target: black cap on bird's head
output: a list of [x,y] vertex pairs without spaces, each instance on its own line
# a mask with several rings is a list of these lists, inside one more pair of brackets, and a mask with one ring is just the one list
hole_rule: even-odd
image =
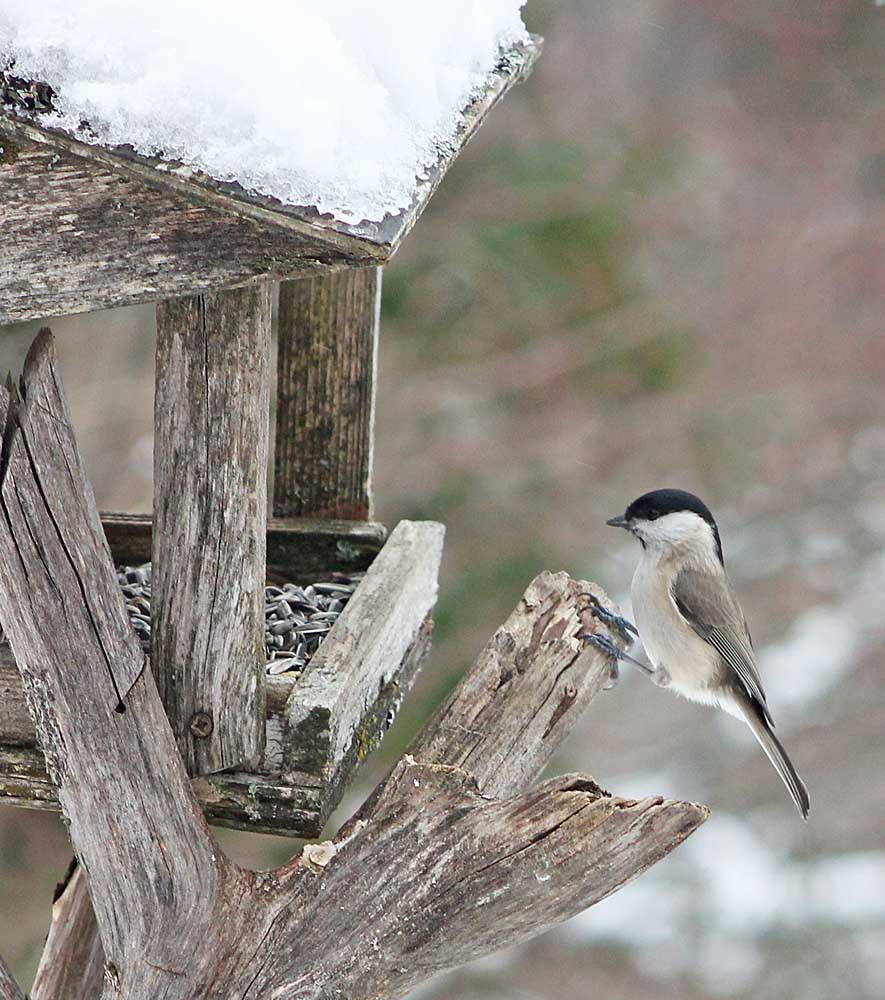
[[721,543],[717,524],[709,508],[695,495],[686,491],[677,489],[659,489],[643,494],[630,504],[623,515],[609,519],[606,524],[610,526],[624,528],[636,534],[635,528],[638,522],[654,521],[669,514],[688,512],[695,514],[706,522],[712,530],[720,562],[723,561]]

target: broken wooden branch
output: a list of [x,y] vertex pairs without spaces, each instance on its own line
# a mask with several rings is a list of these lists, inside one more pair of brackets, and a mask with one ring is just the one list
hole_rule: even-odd
[[86,880],[81,867],[74,861],[64,882],[58,886],[52,909],[51,925],[30,995],[30,1000],[61,1000],[66,997],[81,1000],[97,1000],[101,995],[104,978],[104,955]]
[[267,468],[269,427],[270,286],[263,282],[238,289],[160,303],[157,309],[152,604],[152,670],[189,773],[202,775],[235,767],[257,758],[263,750],[265,731],[264,591],[266,575]]
[[88,480],[83,473],[54,361],[51,336],[43,330],[32,346],[25,365],[20,406],[5,390],[0,397],[5,426],[0,526],[0,618],[15,655],[51,777],[56,785],[75,850],[86,871],[106,952],[125,967],[132,948],[149,956],[171,950],[162,928],[176,925],[182,934],[193,914],[213,903],[225,871],[193,795],[145,657],[129,623]]

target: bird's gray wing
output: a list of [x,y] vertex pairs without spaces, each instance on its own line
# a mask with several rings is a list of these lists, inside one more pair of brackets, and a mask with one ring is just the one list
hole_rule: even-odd
[[757,705],[767,720],[773,725],[756,663],[748,630],[740,608],[727,580],[721,576],[714,576],[699,569],[687,568],[680,572],[673,583],[671,594],[678,610],[694,631],[714,648],[732,670],[751,701]]

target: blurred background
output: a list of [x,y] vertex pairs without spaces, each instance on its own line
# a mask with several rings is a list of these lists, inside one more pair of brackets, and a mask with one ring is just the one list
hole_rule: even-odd
[[[554,770],[588,770],[613,793],[673,795],[707,802],[714,815],[681,849],[631,885],[568,924],[530,943],[443,977],[418,992],[426,1000],[784,998],[878,1000],[885,994],[885,391],[885,12],[866,0],[530,0],[525,19],[547,44],[532,79],[506,99],[456,165],[385,277],[376,478],[379,519],[434,518],[448,525],[434,652],[418,687],[342,813],[358,802],[510,611],[535,572],[558,568],[601,583],[625,608],[636,552],[628,539],[601,526],[639,493],[658,486],[688,487],[709,501],[723,530],[726,559],[750,620],[778,729],[812,792],[811,822],[803,824],[764,757],[738,722],[669,696],[626,666],[620,686],[600,696],[555,761]],[[146,510],[150,506],[153,310],[137,308],[53,322],[79,439],[103,509]],[[22,982],[30,982],[47,926],[52,888],[70,857],[63,824],[53,815],[0,807],[0,942]],[[297,845],[275,838],[221,833],[232,856],[255,867],[280,863]],[[0,333],[0,365],[18,369],[35,329],[22,325]]]

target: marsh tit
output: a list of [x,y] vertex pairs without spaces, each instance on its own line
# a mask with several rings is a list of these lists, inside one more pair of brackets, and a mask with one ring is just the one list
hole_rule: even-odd
[[745,619],[725,570],[719,531],[713,515],[699,498],[683,490],[663,489],[644,494],[630,504],[623,515],[609,519],[607,525],[627,529],[641,544],[640,559],[632,581],[632,600],[636,626],[654,670],[652,679],[693,701],[717,706],[746,722],[786,786],[803,818],[808,818],[809,794],[775,733]]

